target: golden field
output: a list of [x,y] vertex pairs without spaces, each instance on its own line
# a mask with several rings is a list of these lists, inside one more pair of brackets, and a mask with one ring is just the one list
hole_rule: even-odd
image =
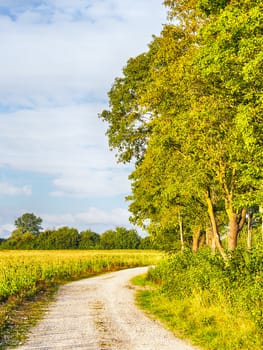
[[6,301],[10,296],[17,295],[21,297],[33,295],[36,293],[40,286],[54,282],[61,282],[79,278],[86,277],[103,272],[112,271],[124,268],[139,266],[153,265],[157,263],[161,256],[161,252],[142,250],[112,250],[108,251],[102,250],[56,250],[52,251],[48,250],[42,251],[37,250],[19,251],[15,250],[11,251],[4,250],[0,252],[0,301]]

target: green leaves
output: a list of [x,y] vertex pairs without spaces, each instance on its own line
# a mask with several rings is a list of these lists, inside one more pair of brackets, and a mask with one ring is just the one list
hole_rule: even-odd
[[216,217],[214,221],[224,231],[230,220],[232,224],[227,237],[236,243],[240,228],[241,216],[246,207],[261,203],[262,199],[263,160],[262,151],[263,118],[262,97],[263,76],[262,71],[262,53],[263,39],[261,2],[248,0],[242,2],[222,0],[213,1],[207,0],[177,1],[167,0],[163,3],[170,8],[170,17],[175,19],[175,23],[164,26],[162,33],[150,43],[148,52],[128,61],[123,78],[117,78],[109,94],[111,108],[101,114],[102,119],[109,123],[108,134],[110,146],[117,149],[120,161],[126,162],[136,158],[135,168],[130,177],[132,184],[132,195],[128,197],[133,222],[150,231],[159,238],[160,231],[169,237],[169,232],[178,235],[178,213],[182,215],[186,235],[200,225],[204,230],[208,224],[206,193],[210,193],[210,210]]
[[20,228],[23,234],[27,233],[25,232],[29,232],[33,234],[34,235],[38,235],[41,229],[41,226],[42,220],[40,217],[36,217],[33,213],[25,213],[20,217],[15,220],[15,225],[19,230]]
[[202,12],[203,12],[208,16],[212,15],[210,14],[215,14],[219,12],[220,12],[220,10],[224,9],[230,1],[228,0],[199,0],[198,2],[198,6]]
[[124,77],[122,78],[116,78],[114,83],[109,93],[109,110],[105,110],[99,115],[104,121],[108,122],[109,126],[107,133],[110,147],[118,149],[119,161],[128,162],[134,159],[140,161],[143,155],[147,138],[149,132],[148,121],[151,117],[151,112],[146,111],[143,105],[139,103],[147,82],[147,74],[149,63],[149,55],[143,54],[135,58],[128,61],[127,66],[123,69]]

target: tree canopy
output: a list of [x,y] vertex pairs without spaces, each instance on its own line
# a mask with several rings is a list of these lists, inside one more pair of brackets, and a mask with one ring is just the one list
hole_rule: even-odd
[[14,230],[9,238],[5,240],[0,240],[0,249],[33,249],[50,250],[59,249],[57,250],[66,249],[87,249],[91,250],[98,249],[150,249],[154,247],[149,236],[142,238],[135,229],[128,229],[124,227],[117,227],[99,234],[89,229],[80,232],[75,228],[65,226],[55,229],[47,229],[42,231],[37,235],[33,234],[27,230],[24,234],[21,228],[18,228]]
[[39,217],[32,213],[25,213],[20,217],[15,220],[15,227],[16,225],[17,229],[20,229],[22,234],[24,234],[27,232],[29,232],[34,235],[38,235],[41,229],[42,229],[41,224],[43,220]]
[[206,232],[207,242],[210,231],[212,246],[218,249],[222,256],[226,256],[221,240],[227,230],[227,250],[232,251],[236,249],[240,233],[244,225],[249,207],[262,205],[263,154],[262,150],[263,112],[262,104],[263,18],[260,1],[247,0],[243,2],[222,0],[214,1],[193,0],[189,1],[168,0],[163,3],[168,7],[171,23],[164,26],[160,36],[154,37],[147,52],[129,60],[123,71],[123,76],[116,79],[109,93],[109,109],[102,112],[100,117],[108,123],[108,134],[110,147],[117,150],[119,161],[127,162],[136,159],[135,168],[130,177],[132,184],[132,194],[127,198],[130,202],[131,221],[146,229],[159,241],[163,236],[172,243],[175,235],[180,241],[183,248],[185,239],[194,242],[196,233]]

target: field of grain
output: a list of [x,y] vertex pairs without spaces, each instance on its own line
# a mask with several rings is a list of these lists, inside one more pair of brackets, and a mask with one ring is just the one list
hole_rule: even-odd
[[39,289],[43,285],[55,282],[62,282],[70,280],[89,276],[103,272],[118,270],[124,268],[151,265],[156,264],[160,257],[160,253],[153,251],[122,250],[106,251],[68,250],[61,251],[0,251],[0,302],[6,301],[11,296],[17,295],[21,297],[34,295]]

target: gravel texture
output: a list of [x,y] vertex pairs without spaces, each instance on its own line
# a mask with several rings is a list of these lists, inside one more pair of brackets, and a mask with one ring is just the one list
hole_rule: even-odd
[[25,345],[17,348],[21,350],[29,350],[38,349],[45,350],[52,349],[57,350],[61,349],[116,350],[191,350],[195,348],[177,339],[157,322],[146,317],[143,312],[137,309],[134,304],[134,291],[129,282],[132,277],[146,272],[148,268],[134,268],[111,273],[66,284],[60,288],[55,302],[51,304],[44,318],[31,332]]

